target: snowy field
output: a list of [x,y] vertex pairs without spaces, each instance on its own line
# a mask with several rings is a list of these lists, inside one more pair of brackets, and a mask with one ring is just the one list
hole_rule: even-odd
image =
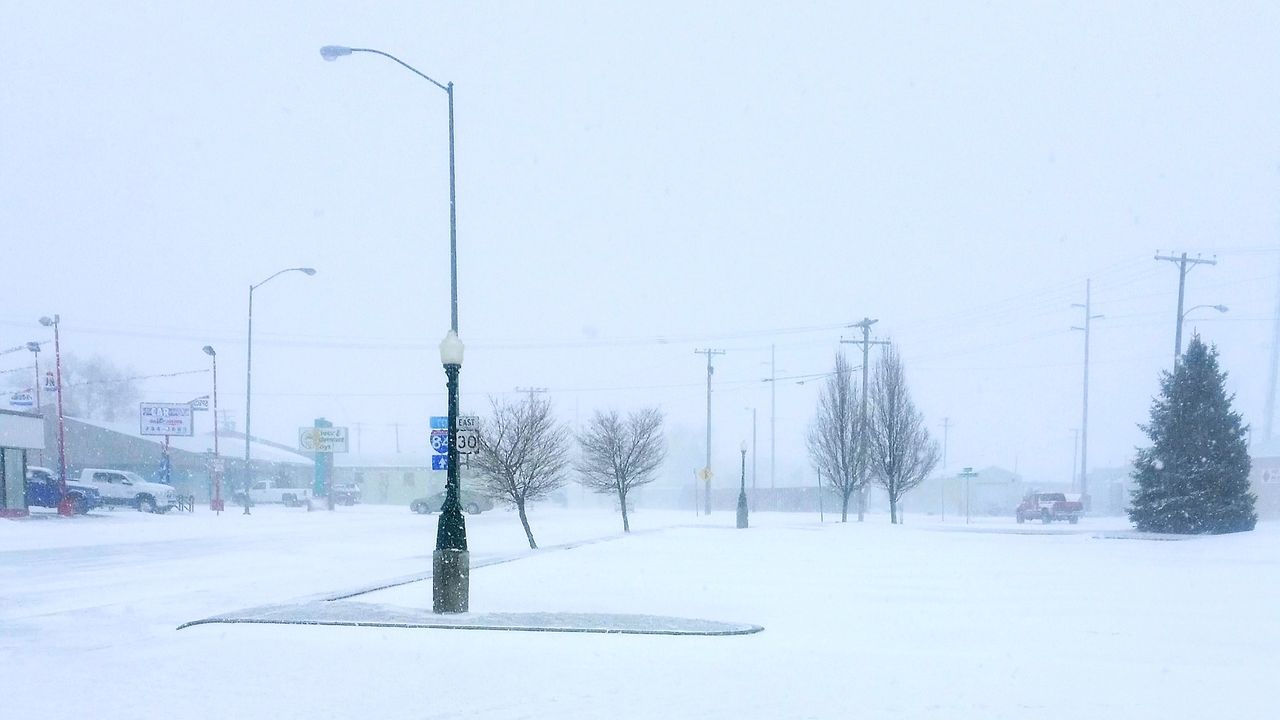
[[[568,549],[528,551],[517,518],[503,511],[467,518],[473,563],[511,559],[472,571],[472,611],[619,612],[754,623],[765,627],[760,634],[731,637],[624,636],[445,630],[213,624],[175,630],[183,622],[255,606],[299,600],[429,571],[436,519],[397,508],[358,506],[331,513],[259,507],[253,513],[145,515],[121,510],[66,520],[48,515],[0,523],[0,692],[6,717],[77,718],[946,718],[1274,718],[1274,680],[1280,664],[1280,525],[1264,522],[1254,533],[1171,542],[1132,538],[1120,519],[1087,519],[1078,526],[1037,526],[987,518],[973,525],[913,516],[900,528],[875,514],[863,525],[818,524],[817,516],[757,513],[750,531],[735,531],[732,516],[642,511],[633,516],[634,536],[618,539],[619,517],[608,512],[536,509],[531,518],[541,545],[614,537]],[[431,584],[420,581],[339,601],[429,608]]]

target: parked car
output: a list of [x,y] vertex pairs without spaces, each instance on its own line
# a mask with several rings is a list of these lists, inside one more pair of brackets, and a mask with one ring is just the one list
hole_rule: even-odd
[[[283,504],[288,507],[299,507],[307,504],[312,497],[311,489],[307,488],[297,488],[280,486],[275,480],[260,480],[254,482],[248,493],[250,504]],[[245,494],[243,489],[237,489],[232,497],[236,503],[243,504]]]
[[1016,510],[1016,518],[1018,523],[1022,523],[1028,520],[1040,519],[1046,525],[1056,520],[1066,520],[1072,524],[1076,524],[1083,511],[1083,502],[1068,499],[1064,493],[1056,492],[1047,493],[1031,492],[1026,496]]
[[[475,515],[494,508],[493,499],[486,495],[469,491],[464,489],[461,493],[461,502],[463,510],[469,514]],[[447,495],[442,491],[435,494],[413,500],[410,504],[410,509],[414,512],[422,514],[429,514],[440,510]]]
[[149,482],[134,472],[100,468],[87,468],[80,471],[78,484],[93,488],[98,492],[103,505],[118,506],[122,505],[134,507],[144,512],[164,513],[176,506],[176,498],[173,488],[166,484]]
[[359,502],[361,497],[361,490],[358,485],[347,483],[349,484],[338,484],[333,486],[334,503],[350,506]]
[[[26,474],[26,492],[25,499],[27,506],[58,508],[63,498],[62,489],[53,470],[38,466],[28,466]],[[76,514],[84,514],[97,507],[102,503],[98,490],[91,486],[75,481],[67,481],[66,486],[66,496],[71,504],[72,511]]]

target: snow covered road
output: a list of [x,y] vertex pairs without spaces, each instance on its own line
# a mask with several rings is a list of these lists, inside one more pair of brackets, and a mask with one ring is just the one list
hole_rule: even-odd
[[[71,718],[620,717],[776,718],[788,717],[1002,718],[1272,717],[1271,679],[1280,660],[1280,527],[1264,523],[1255,533],[1172,542],[1094,538],[1123,524],[1088,520],[1075,532],[1022,533],[1011,521],[989,521],[966,532],[941,532],[930,518],[893,528],[877,515],[863,525],[819,524],[809,516],[758,513],[749,531],[731,530],[728,514],[697,522],[691,514],[637,512],[635,527],[660,531],[565,550],[528,552],[516,517],[499,511],[467,519],[474,562],[518,554],[524,559],[476,569],[471,579],[473,612],[602,612],[656,614],[764,625],[758,635],[722,638],[558,635],[374,628],[206,625],[176,631],[182,622],[258,605],[290,602],[427,570],[436,520],[395,508],[355,507],[329,514],[261,508],[251,516],[105,514],[69,521],[50,518],[0,524],[0,690],[13,717]],[[616,534],[618,517],[607,512],[540,510],[533,519],[540,541],[548,545]],[[422,608],[430,603],[430,582],[417,582],[352,598],[393,608]],[[68,691],[89,683],[95,692]]]

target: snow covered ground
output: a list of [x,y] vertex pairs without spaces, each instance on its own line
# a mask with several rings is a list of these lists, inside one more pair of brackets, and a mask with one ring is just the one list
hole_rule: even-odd
[[[638,613],[760,624],[763,633],[731,637],[664,637],[265,625],[203,625],[175,631],[183,622],[259,605],[286,603],[428,571],[436,521],[398,508],[359,506],[331,513],[259,507],[248,518],[235,512],[156,515],[120,511],[67,520],[48,515],[0,524],[0,704],[9,718],[418,718],[431,717],[684,718],[884,717],[903,718],[1267,718],[1275,716],[1273,679],[1280,664],[1280,525],[1263,523],[1255,533],[1169,542],[1125,538],[1123,521],[1098,519],[1044,528],[988,518],[972,525],[913,516],[900,528],[875,515],[862,525],[819,524],[815,516],[757,513],[750,531],[735,531],[731,514],[636,512],[631,537],[530,553],[515,515],[501,511],[467,518],[473,563],[513,558],[472,571],[472,611]],[[618,535],[616,513],[538,509],[531,517],[540,542],[546,546]],[[342,600],[417,609],[430,605],[430,582],[418,582]]]

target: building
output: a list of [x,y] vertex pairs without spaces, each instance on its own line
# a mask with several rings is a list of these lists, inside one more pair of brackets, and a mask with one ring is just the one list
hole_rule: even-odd
[[443,491],[445,483],[445,471],[432,471],[431,455],[424,453],[398,453],[382,455],[370,454],[345,453],[334,455],[334,484],[354,484],[361,489],[361,503],[400,505],[408,506],[411,500]]
[[[207,502],[213,495],[212,464],[214,439],[212,430],[187,437],[165,437],[142,436],[137,423],[111,423],[66,417],[65,421],[67,470],[71,478],[83,468],[100,467],[132,471],[149,480],[163,482],[163,458],[167,449],[169,460],[169,481],[177,494],[194,496],[197,503]],[[311,487],[315,465],[308,456],[256,438],[250,444],[250,464],[255,479],[272,479],[286,487]],[[223,461],[223,497],[230,500],[230,489],[241,485],[245,476],[244,434],[223,432],[219,438],[219,453]],[[58,423],[56,413],[46,413],[44,427],[44,442],[46,449],[40,463],[57,471]]]
[[20,517],[29,514],[26,502],[26,476],[27,456],[30,451],[43,449],[44,439],[39,415],[28,413],[0,410],[0,517]]
[[1256,509],[1259,520],[1271,520],[1280,519],[1280,456],[1270,456],[1268,457],[1253,457],[1249,476],[1251,488],[1257,498]]

